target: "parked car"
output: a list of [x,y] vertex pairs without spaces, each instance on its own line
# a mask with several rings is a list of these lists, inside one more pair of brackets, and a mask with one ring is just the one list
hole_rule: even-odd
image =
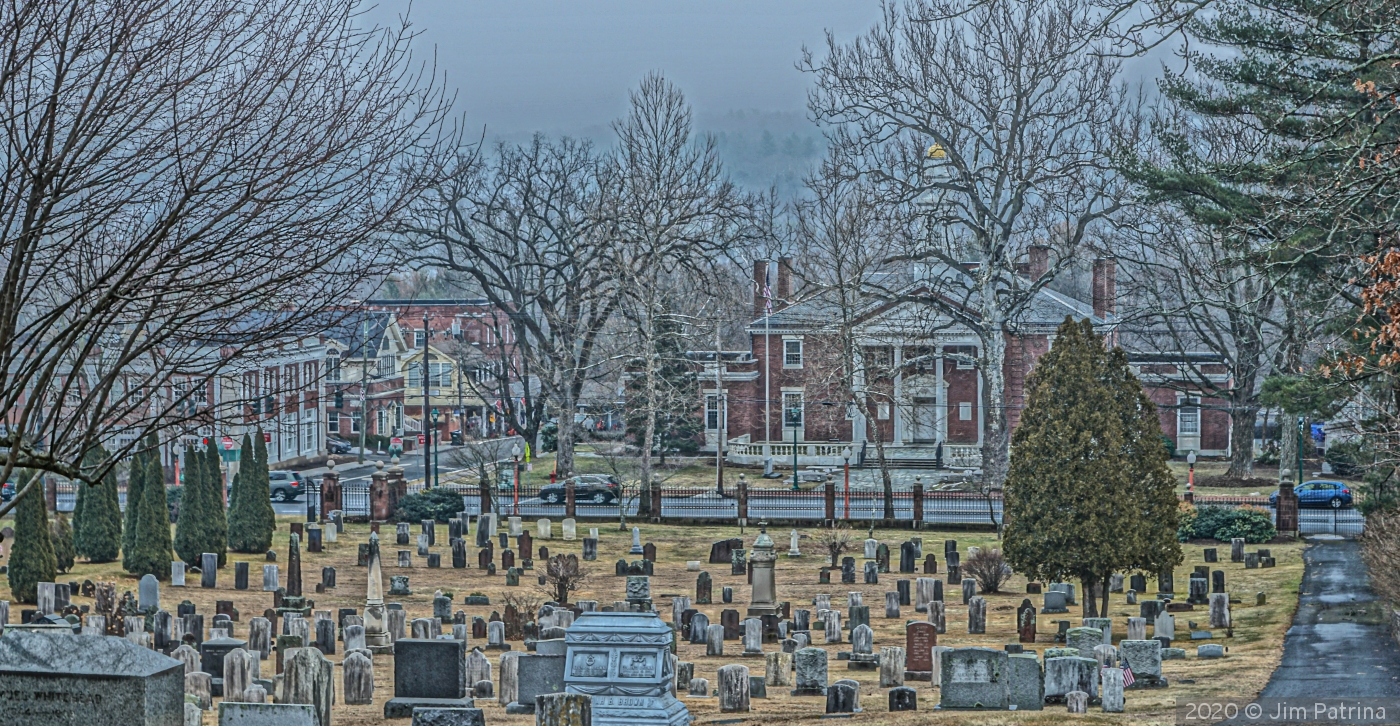
[[6,481],[0,488],[0,501],[7,502],[11,501],[15,497],[16,491],[16,483]]
[[[1334,481],[1314,480],[1305,482],[1295,489],[1300,507],[1326,507],[1337,509],[1353,505],[1353,496],[1348,486],[1344,482]],[[1278,490],[1269,495],[1270,504],[1276,507],[1278,499]]]
[[621,486],[617,479],[611,475],[578,475],[565,480],[540,487],[539,497],[547,503],[562,503],[566,501],[566,483],[572,481],[574,485],[576,502],[588,502],[602,504],[614,503],[621,497]]
[[349,454],[354,451],[354,447],[350,442],[339,439],[328,439],[327,446],[329,453],[334,454]]
[[[300,473],[289,471],[269,471],[270,499],[279,502],[287,502],[294,501],[307,490],[305,481]],[[231,494],[231,484],[225,488]]]

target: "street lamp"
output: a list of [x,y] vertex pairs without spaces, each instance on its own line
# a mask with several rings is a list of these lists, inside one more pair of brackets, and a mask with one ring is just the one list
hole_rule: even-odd
[[1187,490],[1188,494],[1192,494],[1194,489],[1194,468],[1197,458],[1196,453],[1193,451],[1188,453],[1187,457],[1188,469],[1188,485]]
[[851,447],[846,447],[842,453],[844,461],[844,519],[850,520],[850,460],[853,454]]
[[520,464],[520,460],[523,452],[518,442],[513,447],[511,452],[514,463],[514,482],[513,505],[515,515],[519,515]]
[[[431,485],[435,487],[440,485],[440,477],[438,463],[438,450],[434,446],[434,438],[436,431],[439,418],[439,411],[435,408],[431,410],[432,427],[429,432],[428,441],[428,445],[432,452],[432,467],[429,473],[431,477]],[[428,477],[425,477],[425,481],[428,481]]]

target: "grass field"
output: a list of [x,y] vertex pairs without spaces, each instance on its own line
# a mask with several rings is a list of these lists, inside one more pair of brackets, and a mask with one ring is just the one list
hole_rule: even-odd
[[[1163,663],[1169,689],[1129,692],[1126,715],[1091,714],[1083,720],[1122,723],[1172,723],[1175,698],[1251,697],[1264,685],[1280,657],[1282,637],[1291,618],[1302,573],[1301,543],[1271,544],[1277,568],[1245,570],[1242,564],[1222,562],[1211,567],[1225,570],[1230,591],[1243,602],[1233,612],[1237,627],[1233,638],[1216,640],[1229,648],[1223,660],[1197,661],[1188,641],[1189,659]],[[871,608],[876,647],[902,644],[905,619],[923,619],[907,606],[899,619],[883,619],[883,592],[894,590],[899,574],[882,575],[880,585],[818,585],[818,571],[823,561],[811,530],[803,530],[802,558],[785,558],[788,531],[772,532],[779,545],[777,571],[779,598],[808,609],[815,594],[832,593],[834,607],[844,609],[846,591],[861,591]],[[483,617],[500,608],[505,593],[538,594],[533,573],[526,572],[518,588],[505,588],[503,574],[491,577],[474,567],[464,570],[422,568],[424,561],[414,556],[415,568],[404,572],[396,567],[392,529],[386,529],[385,576],[409,574],[413,596],[397,598],[412,617],[429,617],[435,589],[454,592],[455,608]],[[876,671],[847,671],[834,654],[850,645],[830,646],[830,681],[851,677],[863,683],[861,702],[864,712],[852,720],[868,724],[1017,723],[1060,723],[1065,719],[1062,705],[1043,712],[940,713],[933,710],[939,695],[928,683],[908,683],[919,690],[920,711],[889,716]],[[712,541],[740,535],[738,528],[642,525],[642,539],[657,544],[658,556],[652,587],[655,606],[669,618],[671,595],[694,595],[695,573],[686,572],[687,560],[706,561]],[[355,566],[356,544],[367,539],[369,525],[351,525],[324,553],[303,555],[303,579],[317,609],[363,608],[366,569]],[[271,594],[260,592],[262,556],[231,555],[230,561],[250,561],[250,591],[234,591],[232,563],[220,572],[218,589],[199,589],[199,575],[190,576],[191,588],[162,587],[163,606],[172,612],[182,600],[189,600],[211,619],[218,599],[231,599],[242,615],[235,634],[246,639],[246,621],[271,605]],[[1025,590],[1025,579],[1017,575],[1000,593],[988,595],[988,634],[966,635],[966,610],[953,587],[948,587],[947,634],[940,637],[940,645],[1000,647],[1016,640],[1013,616]],[[624,596],[624,580],[613,575],[614,561],[627,556],[631,537],[614,522],[600,522],[599,561],[590,564],[591,576],[579,598],[609,603]],[[824,699],[791,697],[775,686],[766,700],[756,699],[746,721],[776,723],[817,719],[824,711]],[[338,696],[334,722],[345,725],[379,723],[384,701],[392,696],[393,657],[375,657],[376,704],[372,706],[345,706]],[[715,605],[699,606],[716,624],[726,606],[743,612],[750,593],[743,576],[731,576],[727,565],[702,565],[713,576]],[[679,645],[679,658],[696,663],[696,675],[717,684],[716,668],[733,662],[748,665],[754,675],[762,675],[763,661],[736,657],[742,648],[737,641],[725,644],[732,657],[705,657],[703,646]],[[80,564],[62,581],[116,581],[120,590],[136,590],[136,581],[114,564]],[[996,546],[993,534],[941,533],[921,530],[926,552],[941,553],[945,537],[956,537],[959,548]],[[508,715],[495,701],[479,701],[489,723],[529,726],[533,717]],[[1182,599],[1190,570],[1202,562],[1201,545],[1190,544],[1175,577]],[[1111,596],[1115,636],[1122,637],[1128,616],[1137,616],[1137,607],[1125,605],[1123,594]],[[719,719],[717,698],[687,701],[698,724]],[[322,596],[312,593],[322,566],[336,566],[339,588]],[[1078,613],[1068,616],[1041,616],[1037,653],[1050,646],[1055,627],[1051,618],[1068,618],[1078,626]],[[275,548],[285,576],[288,520],[279,522]],[[581,552],[581,541],[535,541],[554,553]],[[1177,633],[1184,639],[1190,620],[1207,621],[1204,610],[1177,614]],[[463,595],[480,591],[492,597],[492,607],[461,606]],[[909,530],[876,530],[876,537],[892,546],[912,535]],[[450,565],[445,527],[440,527],[437,550]],[[720,602],[722,586],[734,587],[734,605]],[[751,527],[741,535],[750,544],[758,532]],[[1266,593],[1267,605],[1254,606],[1258,592]],[[9,599],[7,584],[0,588],[0,599]],[[593,524],[579,522],[580,537]],[[19,619],[19,606],[14,605],[12,618]]]

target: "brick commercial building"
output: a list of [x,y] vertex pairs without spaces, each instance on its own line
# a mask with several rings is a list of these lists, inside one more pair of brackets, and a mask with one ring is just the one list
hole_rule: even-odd
[[[777,264],[771,315],[762,292],[771,273],[766,262],[755,263],[754,319],[748,326],[749,350],[721,353],[723,386],[717,391],[714,352],[696,352],[706,428],[705,447],[712,452],[721,436],[726,439],[729,462],[758,465],[771,456],[778,465],[791,461],[796,440],[798,465],[841,465],[849,452],[853,466],[872,456],[877,435],[896,464],[977,468],[987,424],[983,376],[974,363],[981,343],[973,331],[919,303],[879,303],[857,312],[854,339],[864,365],[848,366],[872,374],[855,382],[864,400],[853,404],[841,383],[843,365],[840,341],[833,334],[833,321],[842,319],[830,300],[820,294],[805,296],[794,290],[790,261]],[[1094,261],[1088,301],[1045,287],[1035,294],[1008,334],[1004,372],[1007,421],[1014,430],[1025,402],[1024,384],[1037,359],[1052,346],[1055,330],[1068,317],[1090,320],[1114,342],[1120,342],[1116,309],[1116,264],[1109,258]],[[1220,402],[1196,396],[1180,371],[1186,361],[1224,382],[1228,369],[1200,354],[1129,354],[1150,396],[1160,408],[1163,432],[1181,452],[1229,455],[1230,421]],[[1034,254],[1023,273],[1033,279],[1047,268],[1044,254]],[[917,292],[922,283],[910,278],[901,292]]]

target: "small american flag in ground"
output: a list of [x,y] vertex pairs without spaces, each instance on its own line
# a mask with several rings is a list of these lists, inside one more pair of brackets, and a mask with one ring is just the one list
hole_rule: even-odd
[[1129,687],[1136,682],[1130,667],[1125,664],[1123,668],[1123,680],[1125,688]]

